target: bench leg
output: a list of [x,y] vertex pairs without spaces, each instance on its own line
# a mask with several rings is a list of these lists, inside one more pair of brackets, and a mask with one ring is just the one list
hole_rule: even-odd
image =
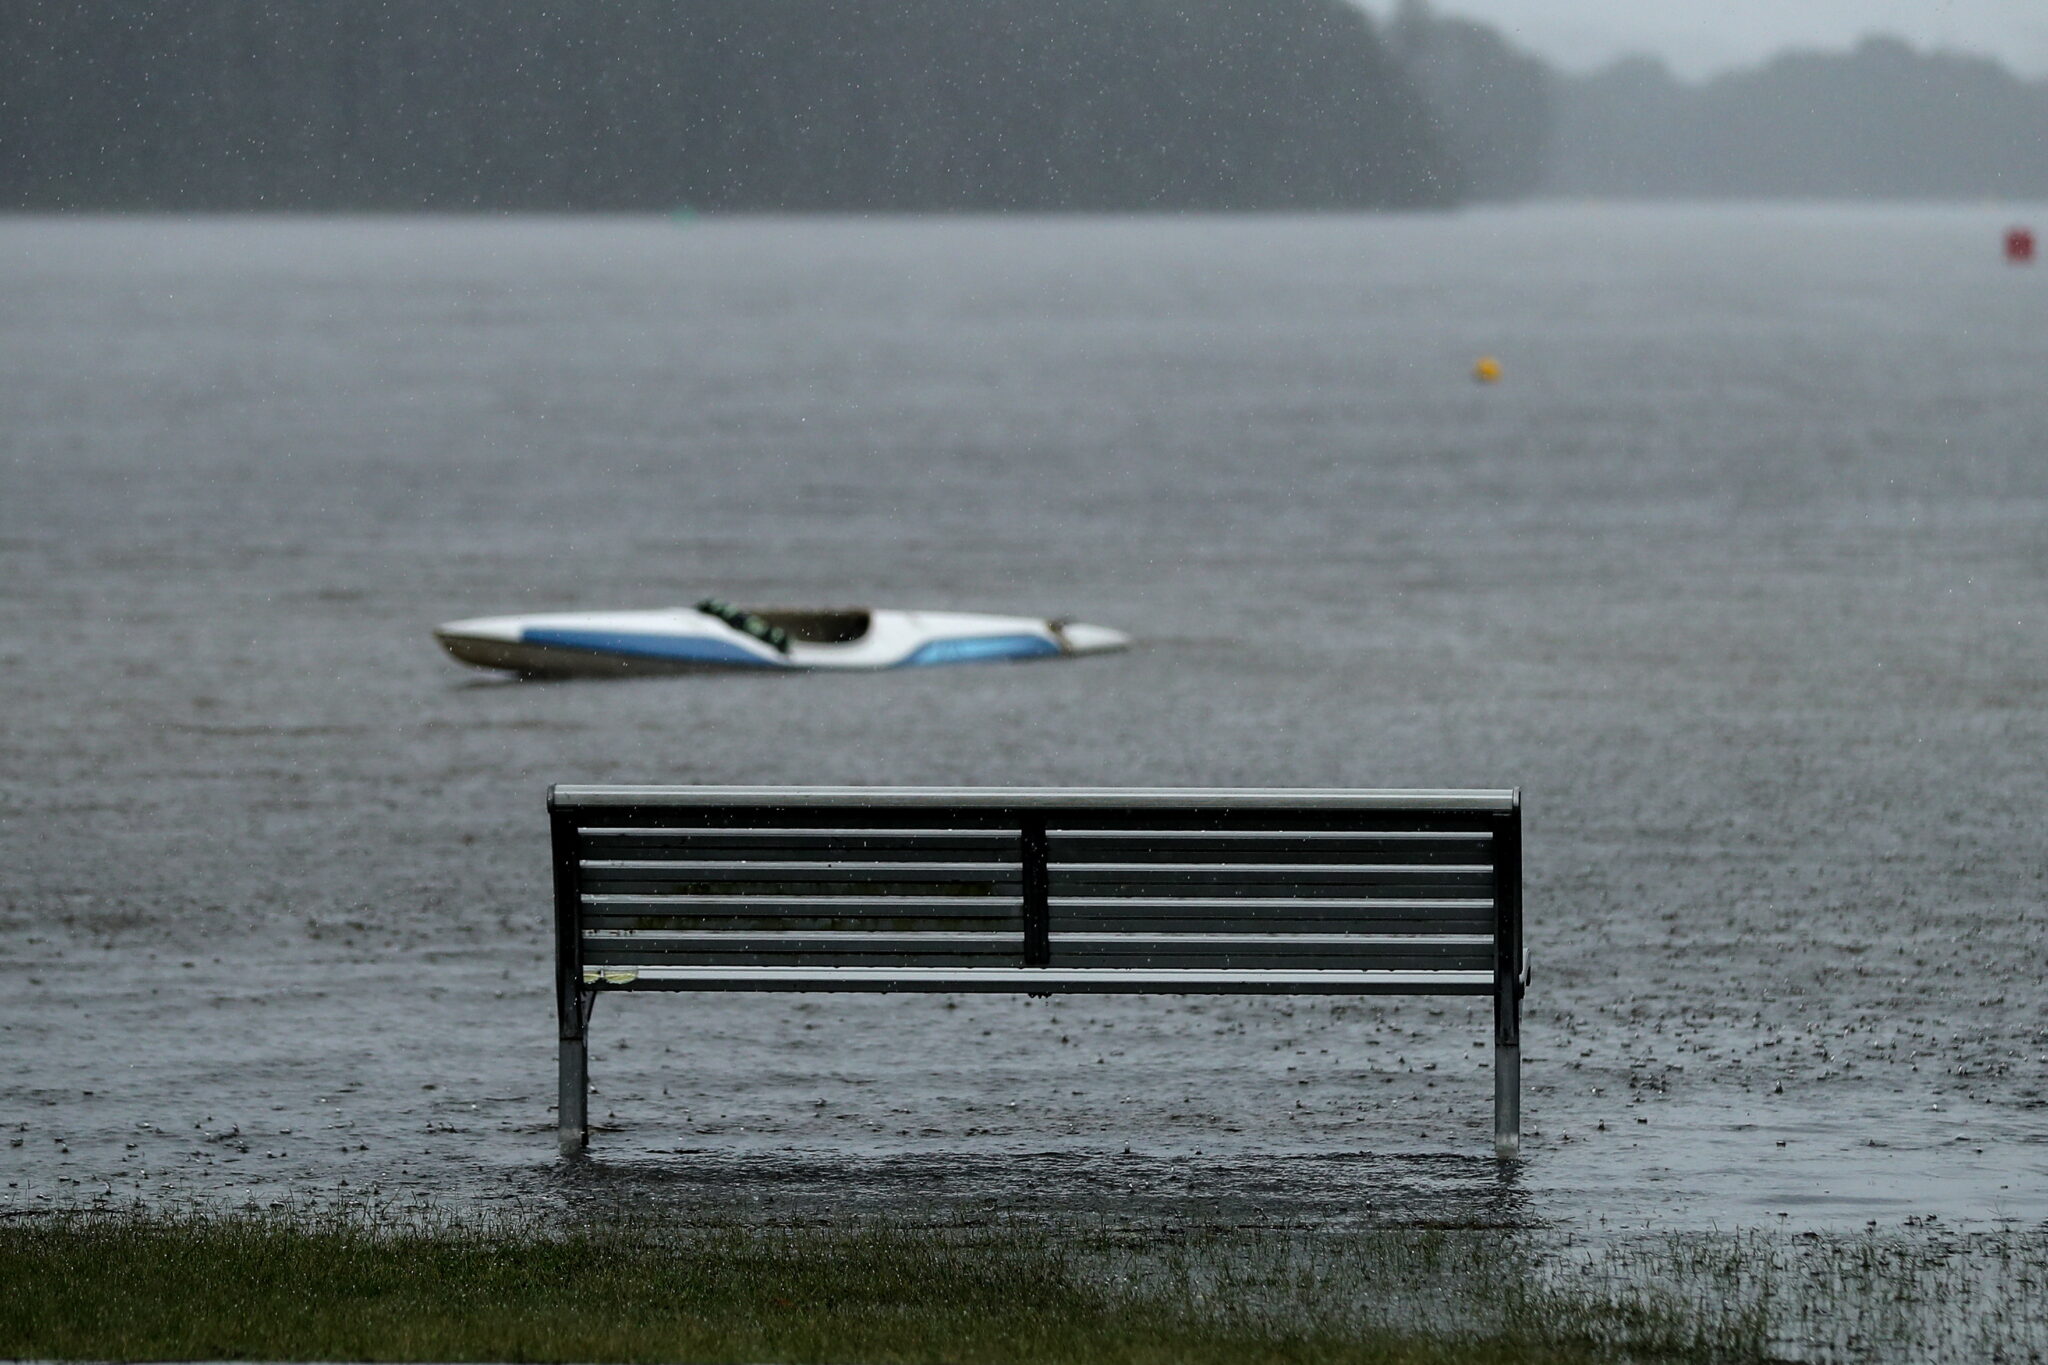
[[588,1083],[586,1037],[580,1034],[573,1038],[565,1037],[560,1040],[558,1109],[560,1153],[566,1157],[580,1155],[586,1146],[588,1126],[587,1111]]
[[1513,1045],[1497,1045],[1495,1051],[1495,1141],[1496,1157],[1503,1159],[1517,1158],[1520,1153],[1520,1049],[1518,1043]]

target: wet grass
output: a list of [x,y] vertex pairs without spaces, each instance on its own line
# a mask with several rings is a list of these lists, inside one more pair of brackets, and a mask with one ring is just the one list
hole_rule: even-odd
[[[1767,1356],[1805,1361],[1991,1362],[2048,1361],[2048,1227],[1956,1233],[1927,1218],[1905,1228],[1860,1233],[1782,1232],[1666,1234],[1578,1259],[1576,1276],[1626,1287],[1628,1293],[1652,1286],[1689,1321],[1708,1326],[1717,1319],[1754,1324]],[[1564,1270],[1566,1260],[1553,1259],[1548,1274]]]
[[1485,1362],[2024,1359],[2041,1356],[2044,1241],[2039,1235],[1985,1239],[1708,1236],[1588,1248],[1496,1229],[1206,1233],[1056,1229],[1041,1226],[756,1228],[592,1219],[569,1228],[338,1215],[109,1216],[101,1213],[0,1227],[0,1358],[147,1359],[914,1362],[1233,1362]]
[[375,1226],[361,1219],[212,1216],[165,1219],[96,1216],[0,1229],[0,1356],[106,1360],[181,1359],[911,1362],[1400,1362],[1581,1361],[1614,1358],[1616,1345],[1657,1356],[1685,1337],[1681,1322],[1525,1296],[1497,1244],[1387,1234],[1321,1263],[1253,1241],[1070,1235],[1028,1229],[760,1231],[733,1227],[591,1226],[550,1233],[534,1227]]

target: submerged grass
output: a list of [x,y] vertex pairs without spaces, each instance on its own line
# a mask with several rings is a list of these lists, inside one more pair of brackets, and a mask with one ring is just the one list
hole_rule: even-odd
[[2043,1238],[2024,1234],[1984,1240],[1728,1236],[1673,1238],[1595,1250],[1496,1229],[1179,1234],[1023,1226],[768,1228],[591,1219],[573,1227],[347,1215],[199,1214],[178,1217],[83,1215],[0,1228],[0,1357],[142,1359],[915,1362],[1221,1363],[1703,1361],[2040,1358]]

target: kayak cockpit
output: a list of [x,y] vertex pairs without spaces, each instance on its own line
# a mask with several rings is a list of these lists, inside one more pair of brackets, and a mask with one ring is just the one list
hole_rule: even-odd
[[793,643],[812,645],[848,645],[865,639],[872,628],[872,613],[863,609],[753,609],[740,607],[719,598],[706,598],[698,602],[695,609],[787,656]]
[[873,625],[872,613],[864,609],[761,609],[755,613],[771,625],[784,631],[791,641],[808,644],[849,644],[865,638]]

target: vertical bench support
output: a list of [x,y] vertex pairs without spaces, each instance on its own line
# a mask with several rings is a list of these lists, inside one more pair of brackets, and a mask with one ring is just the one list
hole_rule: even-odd
[[1019,846],[1023,935],[1023,963],[1027,966],[1046,966],[1050,964],[1050,907],[1049,837],[1045,817],[1036,812],[1025,814],[1019,823]]
[[558,1117],[560,1152],[564,1157],[582,1154],[588,1137],[587,1100],[588,1093],[587,1028],[593,998],[583,987],[581,951],[578,830],[574,817],[554,810],[551,817],[555,902],[556,954],[556,985],[559,1027],[559,1076]]
[[587,1107],[588,1079],[586,1038],[579,1036],[562,1038],[559,1045],[559,1143],[561,1156],[570,1157],[578,1156],[584,1151],[588,1136]]
[[1523,988],[1520,817],[1519,793],[1513,810],[1495,820],[1493,831],[1496,918],[1494,975],[1495,1053],[1495,1149],[1498,1159],[1516,1159],[1520,1153],[1520,1031],[1519,1008]]

